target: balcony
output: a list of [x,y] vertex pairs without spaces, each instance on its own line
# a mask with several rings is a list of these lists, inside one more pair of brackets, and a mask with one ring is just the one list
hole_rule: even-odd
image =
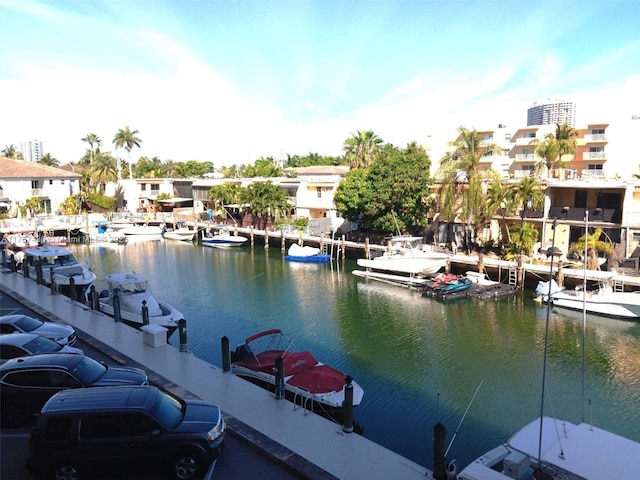
[[594,152],[584,152],[583,155],[583,160],[605,160],[606,158],[606,153],[603,151],[598,151]]
[[587,142],[607,142],[606,134],[586,134],[583,139]]
[[536,141],[536,137],[519,137],[521,138],[511,139],[514,140],[516,146],[521,146],[530,145],[535,139]]
[[529,162],[536,161],[536,157],[534,153],[524,153],[520,154],[516,154],[515,157],[515,161],[520,162],[527,161]]

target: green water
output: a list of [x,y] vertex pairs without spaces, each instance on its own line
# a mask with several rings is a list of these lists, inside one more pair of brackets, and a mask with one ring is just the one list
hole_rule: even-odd
[[[261,246],[222,250],[169,241],[134,241],[124,246],[76,246],[79,258],[91,261],[98,278],[114,271],[133,270],[149,277],[154,294],[179,308],[187,319],[189,351],[217,365],[221,365],[220,338],[227,335],[233,347],[255,332],[276,327],[286,332],[300,349],[310,349],[317,358],[353,376],[365,389],[364,401],[355,411],[355,419],[364,429],[364,436],[426,467],[433,467],[432,427],[437,420],[446,425],[451,440],[477,387],[482,384],[448,454],[463,466],[501,442],[540,413],[542,367],[547,309],[534,303],[531,292],[491,301],[461,300],[446,304],[404,289],[368,281],[350,274],[358,266],[352,261],[331,265],[287,263],[278,247],[266,250]],[[588,318],[586,341],[586,397],[592,401],[585,418],[596,425],[640,442],[640,323]],[[550,312],[546,413],[579,423],[581,416],[582,365],[582,316],[570,317]]]

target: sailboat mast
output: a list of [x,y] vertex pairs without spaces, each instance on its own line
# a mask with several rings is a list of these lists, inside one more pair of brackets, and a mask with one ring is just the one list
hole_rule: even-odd
[[[540,411],[539,441],[538,446],[538,465],[541,465],[543,425],[544,413],[544,403],[546,379],[546,369],[548,350],[548,338],[550,318],[551,295],[549,293],[549,297],[547,300],[546,323],[545,328],[545,336],[542,381]],[[554,219],[552,226],[553,233],[552,238],[552,246],[547,252],[547,256],[551,256],[550,267],[549,282],[551,282],[553,275],[553,263],[555,252],[555,239],[557,219]]]

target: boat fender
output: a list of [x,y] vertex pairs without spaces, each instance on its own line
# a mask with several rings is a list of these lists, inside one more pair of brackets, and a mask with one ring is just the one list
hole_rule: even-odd
[[456,461],[455,459],[448,463],[448,464],[446,468],[446,474],[447,480],[455,480],[457,475],[457,468]]

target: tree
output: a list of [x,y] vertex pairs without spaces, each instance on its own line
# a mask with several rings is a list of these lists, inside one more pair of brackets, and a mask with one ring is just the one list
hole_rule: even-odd
[[394,233],[398,230],[418,229],[425,226],[428,207],[427,199],[430,192],[431,180],[429,176],[430,161],[424,149],[412,141],[404,150],[389,144],[382,147],[375,162],[367,169],[357,169],[351,170],[337,188],[334,198],[337,208],[345,218],[357,222],[365,229],[369,229],[377,232]]
[[131,151],[134,146],[139,148],[142,141],[137,135],[139,132],[136,130],[131,131],[129,126],[126,126],[125,129],[120,129],[115,136],[113,142],[116,148],[123,148],[127,151],[128,155],[129,171],[129,179],[133,178],[131,159],[130,155]]
[[267,182],[256,182],[241,190],[241,202],[249,204],[253,217],[258,220],[257,224],[260,229],[261,224],[265,230],[266,229],[269,217],[276,219],[283,216],[288,216],[291,210],[291,206],[288,201],[286,192],[278,186],[269,181]]
[[240,201],[240,187],[235,184],[224,184],[220,185],[216,185],[211,187],[207,195],[208,199],[213,202],[213,211],[220,212],[221,216],[226,217],[227,209],[226,211],[225,205],[236,204]]
[[90,163],[92,165],[95,151],[95,147],[99,147],[102,143],[102,141],[97,134],[93,133],[89,133],[83,138],[81,140],[89,144],[90,150]]
[[345,152],[345,158],[349,161],[352,168],[365,168],[373,163],[379,150],[383,140],[371,130],[366,131],[358,131],[349,138],[344,141],[343,148]]
[[483,221],[482,214],[485,203],[484,176],[480,169],[480,162],[482,158],[502,151],[501,147],[492,143],[486,143],[483,137],[475,130],[469,130],[461,126],[458,130],[458,138],[449,144],[453,149],[445,154],[441,160],[437,177],[441,183],[440,196],[440,210],[444,219],[451,222],[459,215],[463,226],[464,236],[463,240],[467,249],[475,239],[475,235]]
[[18,157],[18,153],[14,145],[12,144],[10,145],[5,145],[5,148],[1,151],[2,155],[8,158],[17,159]]
[[43,155],[38,163],[41,164],[53,167],[58,167],[60,163],[56,158],[52,157],[50,153],[47,153]]
[[584,255],[585,243],[585,234],[586,236],[587,257],[585,261],[587,270],[600,270],[600,264],[598,260],[598,253],[600,252],[609,255],[614,252],[614,246],[609,242],[599,240],[604,233],[603,228],[596,228],[593,234],[586,233],[579,238],[577,242],[572,245],[569,249],[569,253],[576,253]]
[[[489,219],[493,218],[500,211],[503,223],[501,226],[506,226],[506,214],[513,212],[513,199],[508,186],[503,183],[499,174],[494,171],[491,175],[491,179],[487,189],[483,213],[484,218]],[[510,228],[505,228],[507,236],[507,242],[511,242]]]
[[563,156],[575,153],[577,132],[565,122],[563,125],[557,124],[555,133],[547,133],[541,143],[537,138],[530,143],[536,145],[535,154],[542,159],[536,166],[536,170],[539,171],[543,168],[546,168],[546,176],[548,177],[552,169],[561,168],[564,164]]
[[106,183],[113,182],[117,182],[118,178],[116,167],[116,161],[107,153],[101,153],[96,156],[93,166],[89,169],[89,176],[91,184],[100,194],[104,193]]

